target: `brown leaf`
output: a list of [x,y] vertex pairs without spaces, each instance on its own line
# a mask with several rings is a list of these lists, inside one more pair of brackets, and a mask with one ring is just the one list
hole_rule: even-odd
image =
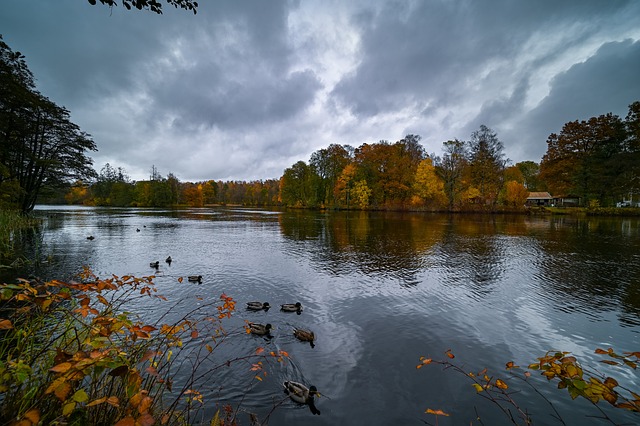
[[40,411],[37,409],[31,409],[24,414],[24,418],[30,421],[33,425],[37,425],[39,423],[40,419]]
[[133,419],[134,418],[130,416],[125,418],[124,418],[117,422],[114,426],[135,426],[135,420]]
[[11,321],[6,319],[2,319],[1,321],[0,319],[0,329],[5,329],[3,330],[12,329],[13,327],[13,325]]
[[55,388],[54,393],[57,398],[62,401],[65,401],[67,398],[72,389],[71,384],[67,382],[64,382]]
[[108,373],[110,376],[115,377],[121,377],[125,375],[126,375],[130,368],[126,365],[122,365],[115,368]]

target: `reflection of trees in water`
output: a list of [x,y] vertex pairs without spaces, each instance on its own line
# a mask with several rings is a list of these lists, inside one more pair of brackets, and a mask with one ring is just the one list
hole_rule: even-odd
[[[384,212],[333,212],[325,214],[306,211],[283,214],[280,219],[281,231],[285,237],[299,244],[303,244],[300,248],[301,255],[308,255],[321,267],[334,274],[348,273],[356,270],[368,275],[384,274],[386,278],[397,278],[404,284],[412,285],[417,283],[417,275],[428,260],[426,255],[441,238],[444,226],[443,216]],[[309,240],[314,240],[313,244],[304,244]]]
[[460,215],[450,217],[438,255],[442,265],[442,279],[445,284],[468,286],[474,297],[480,298],[493,291],[495,285],[502,277],[505,272],[509,245],[511,239],[505,238],[503,234],[520,235],[527,230],[522,216],[505,217],[470,215]]
[[550,219],[548,231],[539,240],[540,247],[544,254],[544,259],[537,264],[540,271],[539,281],[543,291],[564,311],[580,311],[584,313],[612,311],[622,309],[624,312],[620,320],[630,325],[640,325],[640,234],[640,221],[624,219],[559,217]]

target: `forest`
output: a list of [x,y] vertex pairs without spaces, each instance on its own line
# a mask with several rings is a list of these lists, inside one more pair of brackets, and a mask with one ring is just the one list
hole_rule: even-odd
[[149,180],[133,182],[124,169],[106,164],[93,182],[76,181],[58,202],[77,204],[112,206],[156,206],[185,205],[197,207],[212,205],[280,206],[306,208],[427,210],[436,211],[518,210],[523,208],[529,192],[546,191],[557,197],[578,196],[585,206],[613,206],[621,199],[633,199],[639,190],[640,120],[640,100],[631,104],[624,120],[610,113],[584,120],[566,123],[558,134],[551,134],[547,140],[547,151],[541,162],[527,161],[511,164],[505,157],[503,144],[493,130],[483,125],[471,134],[468,141],[450,140],[443,143],[442,156],[426,154],[419,135],[409,135],[393,143],[381,141],[356,147],[334,144],[312,153],[308,162],[299,161],[287,168],[279,179],[252,181],[224,181],[182,182],[170,172],[165,178],[153,166]]

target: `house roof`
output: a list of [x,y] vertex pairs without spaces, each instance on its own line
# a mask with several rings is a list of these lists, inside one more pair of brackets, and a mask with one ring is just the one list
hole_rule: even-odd
[[526,199],[531,200],[549,200],[553,199],[549,192],[530,192],[528,198]]

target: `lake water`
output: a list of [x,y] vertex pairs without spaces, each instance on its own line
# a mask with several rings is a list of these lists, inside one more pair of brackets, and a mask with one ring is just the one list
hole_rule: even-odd
[[[416,370],[420,355],[444,360],[449,348],[468,372],[489,368],[489,374],[506,379],[505,362],[512,361],[525,367],[549,350],[564,350],[637,391],[640,387],[640,379],[634,370],[604,365],[594,349],[613,347],[619,352],[640,350],[640,219],[411,214],[397,213],[282,211],[233,208],[166,210],[39,206],[35,212],[46,219],[42,232],[29,248],[42,262],[29,270],[47,278],[70,278],[87,264],[99,277],[155,274],[158,291],[170,300],[162,305],[142,300],[134,307],[150,320],[172,308],[171,317],[177,318],[196,305],[216,301],[222,292],[238,301],[238,311],[226,325],[234,333],[225,343],[221,356],[251,352],[261,345],[268,350],[287,350],[292,361],[267,366],[268,376],[248,387],[249,364],[219,370],[208,376],[200,388],[209,404],[216,400],[237,404],[273,425],[405,425],[436,424],[435,417],[424,413],[427,408],[440,409],[452,415],[437,419],[439,425],[475,425],[478,413],[485,425],[509,423],[495,407],[478,396],[466,377],[436,365]],[[572,401],[567,393],[534,372],[530,380],[556,407],[568,425],[603,424],[593,406],[582,398]],[[558,424],[547,402],[530,388],[511,381],[514,399],[533,416],[534,424]],[[280,383],[290,379],[316,385],[322,395],[317,402],[320,417],[286,399]],[[271,323],[275,329],[270,341],[240,332],[245,320]],[[312,329],[317,337],[315,348],[292,338],[293,326]],[[618,423],[638,424],[640,417],[620,410],[605,411]],[[300,301],[305,308],[301,315],[279,312],[278,304]],[[245,311],[246,301],[267,301],[274,307],[266,312]],[[187,283],[186,275],[203,275],[202,284]],[[148,264],[157,259],[161,262],[157,274]],[[246,414],[239,413],[241,424],[250,424]],[[210,405],[206,415],[212,415],[216,407]],[[170,254],[171,266],[163,262]]]

